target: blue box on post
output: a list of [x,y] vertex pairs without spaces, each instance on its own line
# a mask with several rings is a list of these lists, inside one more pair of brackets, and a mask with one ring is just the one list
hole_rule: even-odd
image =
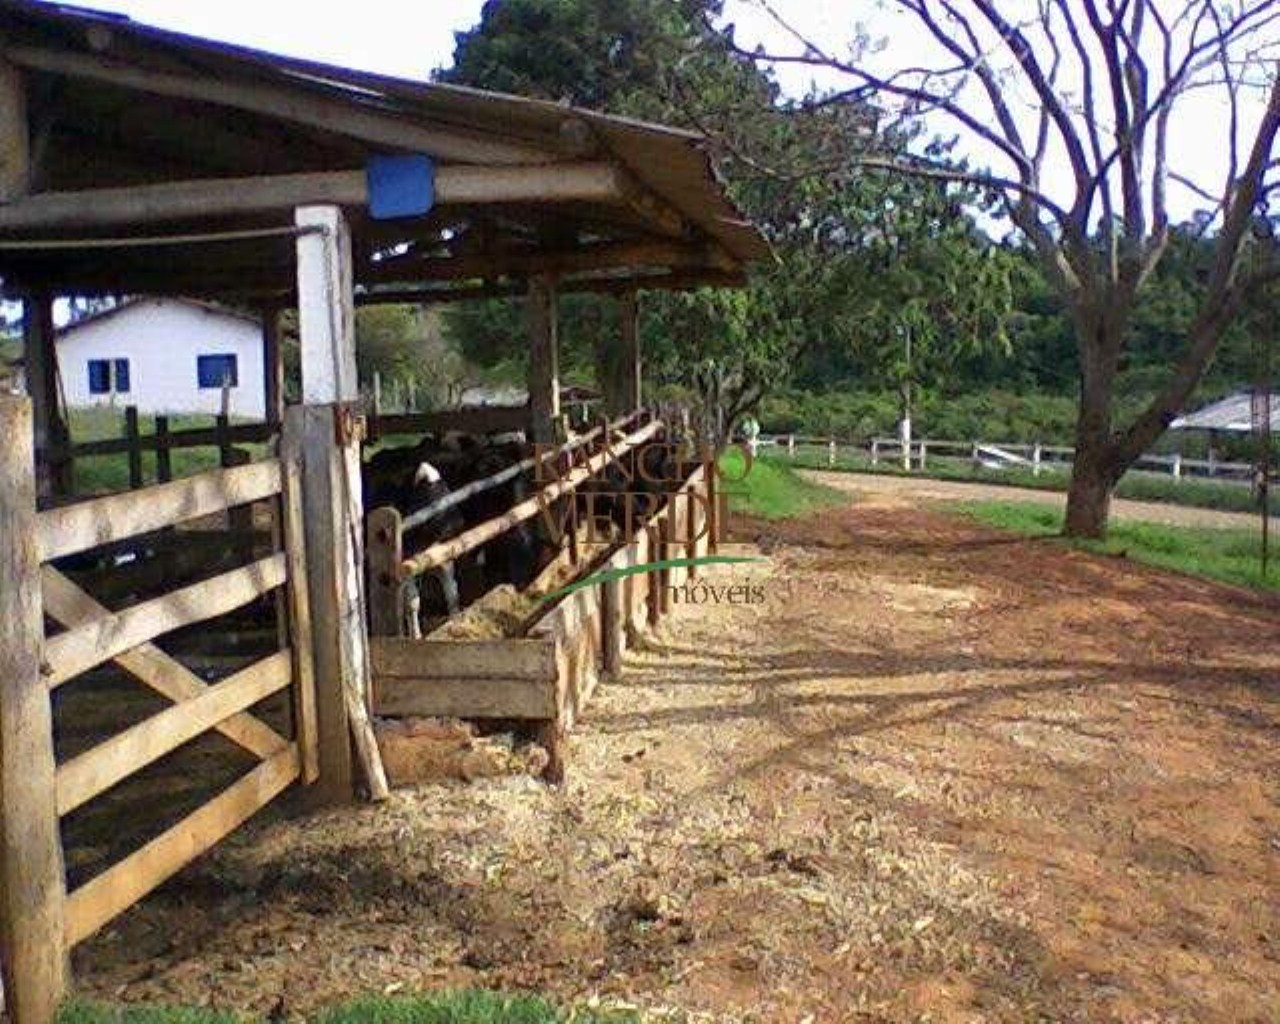
[[387,220],[425,215],[433,208],[435,196],[435,162],[427,155],[386,155],[371,158],[366,169],[370,214],[376,220]]

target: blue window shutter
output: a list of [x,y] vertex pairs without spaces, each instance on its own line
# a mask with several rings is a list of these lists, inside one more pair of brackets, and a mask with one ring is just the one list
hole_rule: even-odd
[[130,370],[129,359],[114,359],[115,389],[116,393],[125,394],[129,393],[131,389]]
[[220,389],[225,379],[231,387],[238,387],[238,360],[236,354],[215,354],[197,356],[197,373],[198,387],[202,389]]
[[88,363],[88,381],[90,394],[109,394],[111,389],[110,384],[110,364],[108,360],[102,359],[90,359]]

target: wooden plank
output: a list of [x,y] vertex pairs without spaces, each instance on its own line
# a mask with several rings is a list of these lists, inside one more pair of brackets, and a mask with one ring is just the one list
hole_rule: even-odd
[[661,421],[653,421],[633,433],[620,444],[604,450],[590,458],[587,463],[547,486],[541,492],[514,506],[502,515],[489,520],[405,560],[401,568],[405,574],[416,575],[445,564],[498,536],[522,522],[539,515],[548,504],[573,491],[584,481],[592,477],[617,457],[648,440],[663,428]]
[[289,685],[292,678],[292,659],[289,650],[272,654],[209,688],[198,696],[174,705],[66,762],[57,771],[57,808],[59,815],[65,815],[124,779],[226,720]]
[[279,424],[283,421],[285,404],[284,362],[281,348],[280,309],[272,304],[260,309],[263,326],[263,358],[265,415],[268,424]]
[[[6,56],[18,67],[105,83],[127,89],[243,110],[348,136],[397,152],[406,151],[427,153],[441,160],[473,164],[544,164],[559,154],[559,140],[542,147],[520,142],[503,140],[463,128],[441,128],[378,111],[376,106],[318,94],[312,84],[301,80],[292,88],[259,82],[243,83],[188,70],[160,71],[67,50],[15,45],[6,47]],[[328,198],[314,194],[302,198],[313,200]]]
[[[365,170],[345,170],[228,178],[216,178],[61,192],[35,193],[0,206],[0,232],[11,234],[41,230],[119,228],[204,217],[276,213],[312,204],[363,209],[369,203]],[[436,168],[435,191],[437,206],[521,203],[619,203],[616,168],[606,163],[575,163],[549,167],[521,167],[443,166]]]
[[436,677],[385,676],[378,679],[374,692],[374,713],[380,716],[409,716],[546,720],[556,717],[555,681],[526,679],[474,678],[447,679]]
[[0,396],[0,544],[0,951],[7,1010],[18,1022],[50,1022],[67,987],[68,973],[63,934],[65,886],[63,858],[54,801],[55,760],[51,704],[40,677],[43,624],[36,531],[33,428],[31,403],[24,397]]
[[48,510],[40,514],[38,524],[39,552],[42,561],[49,561],[224,510],[230,507],[270,497],[280,492],[281,474],[278,459],[269,459],[242,467],[212,470],[173,482]]
[[46,641],[44,675],[49,688],[55,688],[70,679],[131,649],[179,628],[220,616],[249,603],[261,595],[283,584],[287,577],[285,555],[277,553],[250,564],[71,628]]
[[[156,692],[174,701],[193,699],[209,689],[209,685],[173,658],[152,644],[144,644],[116,657],[116,662]],[[45,613],[61,625],[70,627],[88,623],[109,615],[109,611],[51,566],[43,566],[42,581]],[[261,757],[271,756],[287,745],[287,740],[264,723],[246,713],[228,719],[217,726],[216,730],[252,754]]]
[[289,646],[293,653],[293,708],[296,738],[300,753],[302,781],[309,786],[319,778],[319,743],[313,633],[310,606],[309,576],[304,521],[304,493],[302,479],[303,412],[299,406],[286,409],[281,442],[282,487],[281,502],[282,522],[281,536],[288,566],[288,582],[285,590]]
[[555,674],[553,645],[541,639],[474,640],[462,641],[413,640],[405,638],[375,637],[369,642],[375,685],[378,679],[396,677],[455,679],[504,679],[552,680]]
[[300,775],[297,746],[292,743],[165,832],[73,892],[68,899],[64,940],[69,947],[81,942],[227,836],[277,796]]

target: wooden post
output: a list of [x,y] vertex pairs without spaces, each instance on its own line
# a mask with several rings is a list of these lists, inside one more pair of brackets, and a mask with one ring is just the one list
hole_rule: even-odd
[[[647,622],[651,629],[660,622],[662,610],[663,573],[657,569],[646,574],[649,581],[649,587],[647,597]],[[645,526],[648,537],[648,560],[652,562],[662,558],[661,530],[658,524],[652,521]]]
[[0,395],[0,513],[0,694],[0,951],[7,1011],[18,1024],[50,1024],[66,989],[68,975],[64,925],[66,890],[57,810],[52,712],[48,688],[40,670],[44,637],[35,489],[32,404],[24,397]]
[[828,466],[833,468],[836,464],[836,455],[837,447],[834,438],[829,440],[828,449]]
[[381,416],[383,412],[382,391],[382,381],[380,371],[374,369],[372,384],[372,415],[376,418]]
[[539,274],[530,279],[528,298],[528,314],[530,337],[530,360],[528,372],[529,405],[531,438],[535,443],[550,444],[557,440],[557,426],[560,416],[559,383],[558,326],[556,292],[553,278],[549,275]]
[[27,195],[31,185],[31,149],[25,85],[21,71],[0,57],[0,127],[0,180],[0,203],[9,202]]
[[1033,445],[1032,454],[1033,475],[1040,476],[1042,465],[1042,444],[1038,442]]
[[282,470],[281,521],[278,538],[285,550],[289,571],[289,577],[285,595],[286,607],[277,606],[278,618],[287,620],[287,635],[293,663],[293,711],[296,739],[299,745],[302,781],[312,785],[320,775],[319,731],[314,660],[314,640],[310,607],[309,574],[305,535],[305,497],[302,481],[304,462],[304,419],[300,406],[282,420],[280,455]]
[[[219,464],[226,469],[232,464],[232,444],[230,434],[230,422],[228,414],[224,411],[217,415],[215,428],[219,453]],[[224,397],[226,392],[224,387]]]
[[792,433],[788,435],[787,448],[789,458],[794,461],[796,449],[795,435]]
[[603,671],[608,675],[615,677],[621,673],[625,622],[625,613],[621,579],[611,579],[602,584],[601,598],[602,602],[601,614]]
[[1180,480],[1182,476],[1182,457],[1181,453],[1175,453],[1172,458],[1171,463],[1171,475],[1175,481]]
[[[659,560],[665,561],[673,557],[675,546],[673,507],[670,502],[659,520]],[[659,593],[659,606],[662,615],[670,614],[672,604],[673,570],[664,567],[659,573],[660,588]]]
[[129,473],[129,485],[132,490],[141,489],[144,485],[138,409],[133,405],[125,407],[125,436],[129,445],[127,454]]
[[299,321],[303,407],[299,415],[304,463],[302,483],[317,699],[320,777],[317,786],[318,799],[328,802],[349,801],[354,793],[351,742],[353,738],[361,755],[371,797],[386,796],[386,782],[368,721],[369,663],[365,609],[360,444],[353,408],[358,396],[356,369],[350,238],[345,218],[337,206],[300,207],[295,222],[308,231],[297,240]]
[[878,465],[879,459],[879,440],[874,438],[871,440],[870,453],[870,460],[873,467]]
[[719,547],[721,523],[719,496],[721,482],[718,471],[718,464],[709,458],[708,463],[707,483],[707,549],[709,554],[716,554]]
[[402,517],[398,509],[387,507],[372,509],[366,516],[366,546],[368,566],[368,592],[370,631],[375,636],[403,636],[404,610],[402,597],[403,591],[400,566],[403,560]]
[[927,440],[921,439],[918,444],[918,467],[923,473],[927,468]]
[[155,420],[155,433],[157,441],[156,454],[156,477],[158,483],[166,483],[172,481],[172,469],[171,450],[169,442],[169,417],[165,415],[156,415]]
[[639,332],[639,309],[637,292],[629,290],[619,294],[619,316],[622,340],[622,357],[626,371],[625,412],[631,412],[640,408],[643,400],[642,371],[642,357]]
[[69,433],[62,417],[59,394],[55,331],[53,321],[52,295],[39,294],[24,299],[24,356],[28,392],[32,399],[37,461],[37,497],[43,502],[70,489],[70,464],[63,451],[69,440]]
[[279,324],[280,310],[273,306],[266,306],[261,309],[263,324],[263,357],[265,412],[265,419],[267,423],[279,425],[282,421],[284,412],[284,368],[280,342]]

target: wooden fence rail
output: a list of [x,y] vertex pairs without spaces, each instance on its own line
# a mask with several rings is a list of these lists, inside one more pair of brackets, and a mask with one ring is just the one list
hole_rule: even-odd
[[[783,448],[792,459],[805,449],[822,451],[831,467],[837,464],[839,453],[852,453],[876,466],[882,461],[901,462],[906,469],[926,470],[930,456],[961,458],[980,464],[999,466],[1023,466],[1038,475],[1045,468],[1069,466],[1075,457],[1073,447],[1023,442],[964,441],[926,438],[912,440],[905,452],[900,438],[874,437],[864,442],[841,440],[835,438],[784,434],[758,437],[757,446]],[[1176,480],[1191,476],[1219,479],[1225,482],[1246,483],[1252,479],[1253,466],[1248,463],[1222,460],[1212,457],[1205,459],[1189,458],[1178,453],[1166,454],[1150,453],[1140,457],[1133,468],[1144,471],[1166,473]]]

